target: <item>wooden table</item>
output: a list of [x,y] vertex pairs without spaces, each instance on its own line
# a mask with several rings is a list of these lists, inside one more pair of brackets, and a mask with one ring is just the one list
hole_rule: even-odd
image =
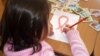
[[0,1],[0,21],[2,16],[2,15],[4,8],[4,6],[1,0]]
[[[91,54],[94,48],[94,45],[95,45],[95,40],[96,40],[97,34],[98,34],[98,37],[100,37],[100,33],[98,34],[98,32],[89,27],[89,23],[81,23],[81,24],[79,24],[78,29],[79,30],[81,36],[89,52]],[[63,54],[66,56],[68,55],[68,56],[72,56],[71,50],[69,44],[67,44],[57,41],[51,39],[48,39],[46,40],[48,43],[51,44],[52,47],[53,47],[53,48],[56,52]],[[100,6],[98,7],[98,5],[100,5],[100,1],[98,0],[96,1],[96,0],[89,0],[88,2],[84,1],[84,0],[81,0],[79,3],[82,7],[84,7],[84,8],[89,8],[89,9],[100,9]],[[92,17],[95,18],[97,21],[99,17],[98,18]],[[98,39],[99,43],[98,44],[100,43],[100,41]],[[97,51],[98,53],[100,53]],[[99,47],[100,47],[100,44]],[[100,39],[100,38],[99,38]],[[99,48],[100,49],[100,48]],[[100,51],[100,50],[99,50]],[[99,55],[100,56],[100,55]]]
[[[95,44],[94,51],[94,55],[96,56],[100,56],[100,32],[98,32]],[[100,17],[99,19],[99,24],[100,22]]]
[[98,32],[98,33],[95,45],[94,54],[96,56],[100,56],[100,32]]

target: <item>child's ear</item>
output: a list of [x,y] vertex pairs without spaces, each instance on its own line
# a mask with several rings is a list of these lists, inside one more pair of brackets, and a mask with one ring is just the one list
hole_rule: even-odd
[[50,36],[54,34],[53,29],[53,28],[52,24],[49,24],[49,25],[48,29],[49,27],[48,32],[49,37]]
[[47,38],[48,34],[47,29],[43,28],[41,35],[40,41],[41,41]]

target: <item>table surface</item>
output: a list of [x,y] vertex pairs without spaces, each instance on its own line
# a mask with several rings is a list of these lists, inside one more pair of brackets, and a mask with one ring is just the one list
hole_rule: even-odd
[[98,32],[97,39],[96,40],[94,52],[95,56],[100,56],[100,32]]
[[1,21],[1,17],[4,9],[4,5],[3,5],[1,0],[0,1],[0,19]]
[[[82,40],[83,40],[89,52],[91,54],[94,48],[94,45],[95,45],[95,40],[96,40],[96,37],[100,37],[100,33],[98,34],[98,32],[89,27],[89,23],[81,23],[78,25],[78,30],[79,30]],[[54,50],[59,53],[66,55],[66,56],[69,55],[69,56],[72,56],[71,50],[69,44],[64,43],[50,39],[46,39],[46,40],[49,44],[51,44],[52,47],[53,47]],[[99,0],[90,0],[86,2],[87,1],[81,0],[79,3],[81,7],[83,7],[83,8],[89,8],[89,9],[100,9],[100,6],[98,7],[98,5],[100,5],[100,1]],[[94,19],[98,20],[100,17],[97,18],[93,17]],[[95,54],[97,54],[97,51],[95,51]],[[98,39],[99,43],[98,44],[100,43],[100,41]],[[97,46],[100,49],[99,47]],[[97,35],[99,35],[97,36]],[[99,38],[100,39],[100,38]],[[99,45],[100,46],[100,45]]]

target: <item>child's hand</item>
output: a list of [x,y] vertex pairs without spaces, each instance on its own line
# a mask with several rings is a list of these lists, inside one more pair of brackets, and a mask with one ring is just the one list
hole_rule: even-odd
[[65,25],[67,26],[63,28],[63,32],[67,33],[69,31],[73,29],[72,27],[71,29],[69,25]]

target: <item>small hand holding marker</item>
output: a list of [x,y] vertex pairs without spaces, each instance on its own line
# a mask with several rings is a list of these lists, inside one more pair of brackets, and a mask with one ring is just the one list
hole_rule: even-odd
[[70,28],[70,25],[66,25],[63,29],[63,32],[67,33],[69,31],[75,28]]

